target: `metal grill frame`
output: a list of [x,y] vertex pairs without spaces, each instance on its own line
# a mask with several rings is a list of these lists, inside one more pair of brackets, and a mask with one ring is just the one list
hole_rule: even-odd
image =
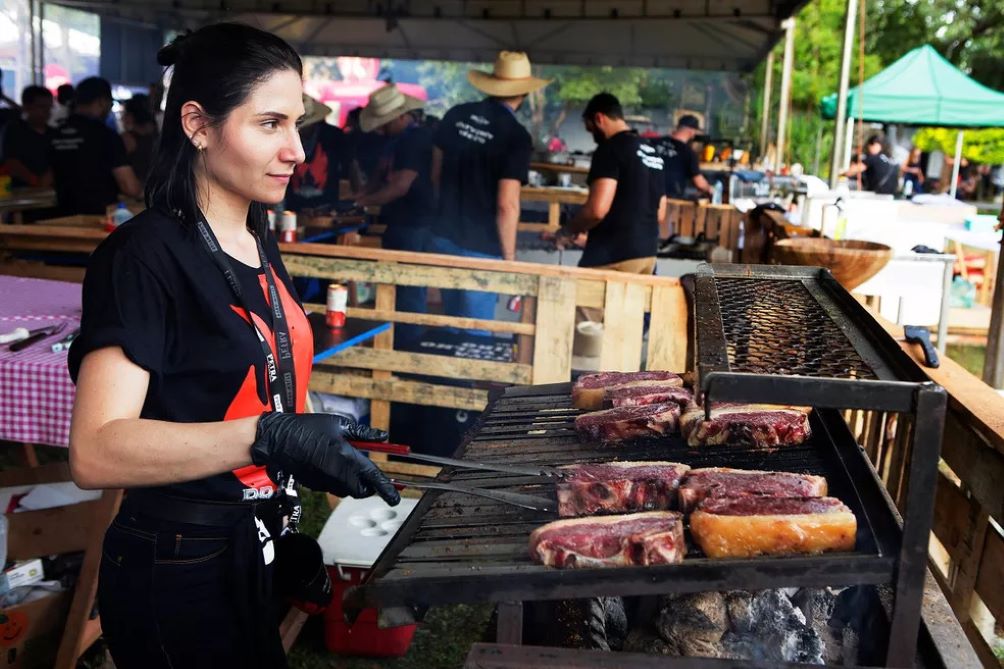
[[[723,264],[703,264],[694,277],[691,299],[696,385],[703,395],[708,412],[715,401],[755,402],[771,404],[793,404],[821,408],[877,410],[912,414],[914,420],[910,448],[909,477],[900,554],[897,563],[887,662],[888,667],[913,667],[920,623],[928,544],[933,518],[934,494],[947,402],[945,390],[931,382],[864,307],[847,292],[826,268]],[[731,371],[716,279],[791,282],[801,283],[873,373],[875,379],[829,378]]]

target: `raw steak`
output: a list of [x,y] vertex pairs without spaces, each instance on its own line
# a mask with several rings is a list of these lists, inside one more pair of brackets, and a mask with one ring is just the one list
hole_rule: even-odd
[[767,449],[802,444],[811,434],[808,416],[811,409],[806,407],[782,406],[759,404],[743,404],[721,403],[712,408],[710,420],[705,420],[704,408],[694,404],[685,409],[680,420],[680,427],[690,446],[741,445]]
[[557,486],[558,508],[559,517],[587,516],[602,513],[627,513],[631,512],[672,509],[675,505],[680,478],[690,469],[687,465],[672,462],[651,461],[647,462],[618,462],[570,465],[560,468],[568,474]]
[[635,382],[606,389],[604,395],[604,405],[612,407],[629,406],[637,406],[651,404],[678,404],[683,409],[693,402],[692,393],[686,388],[659,383],[654,385],[649,382]]
[[573,404],[576,408],[590,410],[602,409],[603,404],[604,391],[609,388],[630,383],[648,382],[653,385],[668,386],[683,386],[683,380],[680,376],[674,373],[662,371],[642,371],[638,372],[604,372],[581,376],[572,387],[572,398]]
[[708,557],[715,558],[749,557],[762,555],[816,554],[829,551],[849,551],[854,549],[857,524],[855,516],[843,503],[832,497],[779,498],[748,496],[735,498],[710,498],[703,501],[690,517],[690,530],[694,539]]
[[538,528],[531,533],[529,540],[530,553],[533,560],[547,566],[564,568],[616,567],[620,566],[668,564],[681,562],[686,551],[681,513],[669,511],[654,511],[626,515],[558,520]]
[[689,471],[680,486],[679,493],[680,509],[685,513],[690,513],[700,502],[709,497],[736,497],[751,496],[774,497],[821,497],[827,495],[827,483],[824,477],[814,475],[767,471],[733,469],[729,468],[703,468]]
[[637,438],[647,438],[664,436],[676,430],[680,413],[679,405],[656,404],[633,407],[621,407],[583,414],[576,417],[575,428],[581,440],[589,442],[600,442],[606,444],[614,444]]

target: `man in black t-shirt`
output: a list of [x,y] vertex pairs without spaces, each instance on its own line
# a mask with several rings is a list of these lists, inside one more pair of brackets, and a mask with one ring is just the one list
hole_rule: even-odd
[[340,180],[347,175],[346,163],[348,147],[341,129],[326,123],[325,119],[331,110],[328,106],[304,94],[305,116],[301,122],[300,135],[305,155],[304,162],[296,165],[286,194],[286,208],[298,212],[310,209],[326,211],[334,207],[339,200]]
[[9,123],[2,133],[3,141],[2,148],[3,164],[12,178],[12,186],[17,187],[48,187],[53,182],[49,157],[49,145],[53,131],[47,126],[53,105],[53,96],[46,88],[32,85],[25,88],[22,94],[23,117]]
[[712,188],[700,171],[698,156],[691,147],[691,143],[701,132],[699,121],[694,115],[686,114],[679,119],[676,129],[667,136],[651,140],[650,143],[664,162],[665,189],[667,197],[676,198],[684,197],[688,184],[692,184],[699,192],[711,196]]
[[[530,62],[525,53],[504,51],[499,54],[492,73],[473,70],[468,73],[469,83],[490,96],[482,101],[458,105],[447,112],[437,129],[434,140],[433,165],[433,183],[438,186],[439,202],[438,215],[433,227],[432,248],[435,252],[472,257],[515,259],[517,226],[520,212],[520,187],[527,182],[532,146],[530,135],[516,118],[516,112],[530,92],[540,89],[550,82],[532,76]],[[449,315],[488,319],[494,318],[496,294],[476,291],[443,291],[444,307]]]
[[860,174],[863,190],[870,191],[877,193],[894,195],[898,191],[899,173],[899,165],[883,153],[883,138],[879,135],[872,135],[867,141],[865,155],[856,163],[843,173],[847,177],[855,177]]
[[117,203],[120,193],[136,199],[142,196],[142,188],[130,165],[122,139],[117,133],[106,126],[105,121],[112,108],[111,85],[104,79],[90,76],[77,85],[74,110],[68,119],[57,128],[51,142],[53,168],[59,209],[63,215],[84,214],[105,214],[108,206]]
[[[433,195],[431,179],[432,132],[417,121],[415,112],[424,106],[424,101],[401,92],[395,85],[391,84],[373,92],[360,117],[360,127],[365,132],[374,132],[384,137],[384,152],[378,168],[365,193],[355,199],[358,206],[381,205],[380,220],[388,226],[382,240],[384,248],[419,252],[428,251],[429,228],[433,213]],[[426,309],[426,288],[400,286],[397,290],[396,309],[400,311],[425,313]],[[396,341],[412,339],[420,334],[422,328],[401,324],[395,329]]]
[[[2,71],[0,71],[0,103],[5,103],[9,106],[4,107],[0,107],[0,133],[2,133],[7,124],[19,118],[21,114],[21,108],[17,103],[3,92],[2,81]],[[0,155],[0,159],[2,159],[3,155]]]

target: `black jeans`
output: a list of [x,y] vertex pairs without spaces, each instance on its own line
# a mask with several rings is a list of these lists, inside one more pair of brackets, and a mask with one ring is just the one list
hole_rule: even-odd
[[[98,604],[104,636],[117,669],[187,669],[229,667],[286,667],[278,630],[276,604],[270,597],[258,602],[247,594],[256,584],[234,575],[253,574],[253,579],[272,579],[272,565],[264,566],[260,546],[233,539],[239,534],[230,528],[192,525],[150,518],[130,509],[128,499],[105,535],[99,579]],[[277,537],[280,529],[276,521],[267,520],[266,525],[272,537]],[[250,513],[243,522],[254,523]]]

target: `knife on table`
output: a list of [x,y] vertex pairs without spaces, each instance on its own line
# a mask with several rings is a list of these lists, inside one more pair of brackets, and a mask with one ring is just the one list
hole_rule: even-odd
[[18,352],[30,346],[39,341],[62,331],[67,326],[65,321],[57,325],[49,326],[31,331],[30,336],[10,345],[9,350],[13,352]]
[[415,453],[407,445],[378,442],[350,441],[349,443],[358,449],[373,452],[380,452],[402,457],[425,463],[476,470],[488,471],[525,476],[542,476],[552,479],[563,479],[566,473],[554,468],[530,465],[485,463],[439,456]]

